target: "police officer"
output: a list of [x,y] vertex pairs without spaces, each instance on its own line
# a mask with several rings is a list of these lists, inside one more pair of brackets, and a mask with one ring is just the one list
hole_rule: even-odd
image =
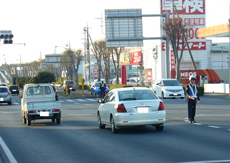
[[190,83],[186,86],[186,99],[188,106],[188,117],[189,123],[196,123],[195,118],[194,120],[196,110],[196,106],[197,100],[199,104],[200,100],[196,84],[195,85],[196,77],[192,75],[192,76],[189,77],[189,79]]
[[100,84],[100,98],[104,98],[105,94],[106,84],[102,81]]

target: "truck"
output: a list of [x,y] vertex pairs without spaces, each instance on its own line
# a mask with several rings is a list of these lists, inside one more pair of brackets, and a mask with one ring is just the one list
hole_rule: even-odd
[[22,93],[18,96],[21,98],[21,111],[23,122],[29,126],[31,125],[31,121],[34,120],[34,121],[38,119],[51,119],[52,122],[55,122],[55,119],[57,124],[60,124],[61,120],[61,101],[57,100],[55,96],[56,94],[53,89],[51,84],[47,83],[40,83],[36,84],[26,84],[23,89]]

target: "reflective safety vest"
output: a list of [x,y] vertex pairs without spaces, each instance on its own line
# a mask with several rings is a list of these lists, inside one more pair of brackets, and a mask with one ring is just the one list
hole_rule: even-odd
[[103,83],[102,82],[101,87],[105,87],[105,83]]
[[189,95],[194,98],[197,98],[197,88],[195,84],[195,92],[193,88],[189,83],[190,92]]

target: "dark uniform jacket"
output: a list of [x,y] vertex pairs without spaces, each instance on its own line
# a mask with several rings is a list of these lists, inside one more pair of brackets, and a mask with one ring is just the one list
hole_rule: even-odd
[[[192,84],[189,84],[186,86],[186,101],[188,102],[189,101],[189,96],[191,96],[192,98],[193,94],[192,94],[192,91],[190,90],[190,88],[193,88]],[[195,94],[195,91],[194,94],[195,94],[195,96],[197,96],[197,98],[195,99],[200,100],[200,98],[199,98],[199,93],[198,93],[197,85],[195,85],[196,87],[195,87],[197,93]],[[189,85],[191,85],[189,86]],[[191,87],[190,86],[191,86]]]

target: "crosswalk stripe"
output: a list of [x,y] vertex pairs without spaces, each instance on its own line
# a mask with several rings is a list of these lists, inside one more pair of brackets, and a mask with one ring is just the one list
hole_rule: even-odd
[[98,99],[87,99],[85,100],[92,101],[96,101]]
[[75,100],[80,101],[85,101],[87,100],[77,99]]
[[67,100],[65,101],[74,102],[74,100],[73,100]]

